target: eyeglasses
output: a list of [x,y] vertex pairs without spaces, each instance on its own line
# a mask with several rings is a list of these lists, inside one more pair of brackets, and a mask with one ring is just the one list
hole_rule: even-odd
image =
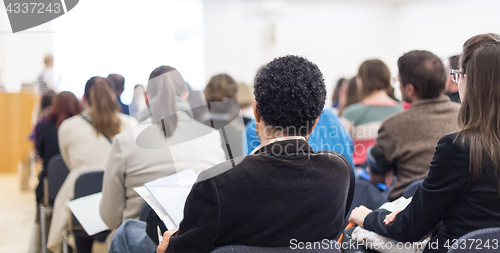
[[460,77],[465,75],[465,73],[461,72],[458,70],[451,69],[450,72],[450,73],[452,77],[452,81],[458,84],[460,80]]

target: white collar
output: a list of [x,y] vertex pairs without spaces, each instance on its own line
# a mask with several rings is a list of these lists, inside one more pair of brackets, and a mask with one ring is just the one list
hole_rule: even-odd
[[302,140],[306,141],[305,137],[301,136],[289,136],[285,137],[280,137],[272,139],[264,143],[259,144],[250,154],[251,155],[255,154],[258,150],[265,146],[276,142],[288,140]]

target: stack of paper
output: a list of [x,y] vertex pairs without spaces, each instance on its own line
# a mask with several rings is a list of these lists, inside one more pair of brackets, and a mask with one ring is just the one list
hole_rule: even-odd
[[193,185],[196,181],[197,175],[192,169],[188,169],[170,176],[164,177],[145,184],[143,187],[133,188],[151,207],[165,224],[168,229],[178,227],[183,218],[184,205]]

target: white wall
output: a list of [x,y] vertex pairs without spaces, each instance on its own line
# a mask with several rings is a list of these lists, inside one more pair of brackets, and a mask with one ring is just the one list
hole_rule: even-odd
[[478,34],[492,32],[500,34],[500,21],[499,17],[500,1],[496,0],[442,0],[438,1],[424,1],[406,4],[400,7],[398,13],[398,54],[411,50],[419,49],[428,50],[444,58],[461,53],[462,46],[467,39]]
[[47,54],[52,52],[52,25],[50,22],[24,32],[13,34],[10,25],[5,9],[5,5],[0,4],[0,81],[5,87],[8,92],[19,92],[22,83],[28,83],[33,82],[44,68],[43,57]]
[[[124,101],[129,102],[131,90],[136,83],[145,83],[151,70],[159,64],[170,64],[180,69],[181,73],[195,88],[202,89],[210,77],[225,71],[237,80],[251,84],[258,68],[278,56],[296,54],[305,56],[317,64],[324,73],[329,91],[339,77],[350,77],[355,74],[360,63],[368,58],[381,58],[390,68],[394,77],[397,73],[396,60],[405,52],[415,49],[429,50],[444,58],[459,53],[466,39],[479,33],[492,32],[500,33],[500,23],[498,16],[500,0],[424,0],[402,1],[366,0],[351,1],[339,0],[196,0],[189,1],[140,0],[83,0],[67,14],[47,24],[20,33],[12,34],[4,6],[0,4],[0,81],[12,92],[19,91],[21,83],[34,80],[43,67],[42,57],[54,49],[56,67],[62,71],[64,89],[69,89],[81,96],[85,82],[91,75],[106,75],[111,72],[123,73],[127,81]],[[171,3],[182,3],[176,6]]]
[[[335,81],[342,76],[349,78],[356,74],[358,66],[367,58],[379,58],[387,62],[393,61],[395,57],[396,39],[397,8],[393,5],[381,4],[364,4],[334,1],[274,1],[269,4],[263,1],[205,0],[204,5],[205,60],[205,76],[207,80],[213,75],[223,72],[230,74],[235,79],[251,84],[258,68],[276,57],[288,54],[294,54],[304,56],[317,64],[323,72],[330,91]],[[274,25],[274,42],[270,38],[271,30]]]

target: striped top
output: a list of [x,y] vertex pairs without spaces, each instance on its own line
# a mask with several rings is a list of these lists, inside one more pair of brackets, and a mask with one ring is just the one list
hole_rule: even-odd
[[355,165],[362,165],[366,160],[366,152],[369,147],[374,144],[379,129],[384,120],[388,117],[403,111],[402,105],[395,101],[393,105],[372,105],[361,102],[346,107],[341,117],[342,123],[352,137],[354,144],[354,150],[353,159]]

